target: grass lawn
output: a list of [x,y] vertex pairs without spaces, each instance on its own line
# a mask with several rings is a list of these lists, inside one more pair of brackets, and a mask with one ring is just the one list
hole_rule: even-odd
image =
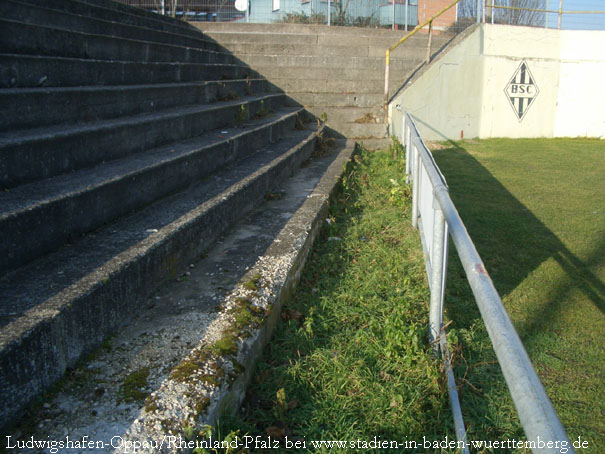
[[[307,445],[297,452],[451,452],[420,448],[387,449],[312,448],[310,440],[385,440],[412,441],[452,439],[454,435],[443,373],[427,342],[429,296],[419,236],[410,226],[410,189],[404,185],[404,161],[392,159],[392,151],[370,153],[361,151],[346,178],[306,266],[297,293],[282,313],[282,321],[259,363],[241,415],[221,422],[220,433],[239,431],[239,435],[284,437]],[[586,140],[491,140],[443,145],[434,153],[449,183],[452,196],[570,436],[589,441],[589,449],[577,452],[605,453],[604,344],[600,335],[605,331],[603,299],[605,275],[605,142]],[[450,337],[469,440],[523,439],[523,433],[464,274],[452,246],[451,251],[446,307],[452,328]],[[259,449],[250,452],[279,452]],[[500,450],[493,452],[529,452]]]
[[[434,151],[435,158],[448,181],[452,198],[476,245],[556,409],[572,441],[580,437],[589,442],[589,449],[580,452],[605,453],[605,344],[602,338],[605,328],[605,141],[584,139],[524,140],[493,139],[480,141],[465,141]],[[512,406],[474,302],[464,278],[461,266],[453,253],[451,257],[446,305],[448,317],[454,321],[461,347],[456,376],[463,377],[462,385],[463,410],[473,433],[490,433],[493,427],[506,427],[507,408]]]
[[410,191],[405,185],[405,164],[402,158],[394,161],[390,152],[373,153],[362,151],[344,181],[305,268],[298,291],[282,313],[282,320],[258,367],[244,406],[242,418],[226,422],[221,429],[223,433],[239,429],[240,434],[285,436],[307,443],[300,452],[352,452],[352,448],[313,449],[310,440],[372,440],[375,436],[382,440],[422,440],[423,435],[432,440],[454,433],[439,363],[427,343],[428,307],[429,295],[419,236],[409,223]]

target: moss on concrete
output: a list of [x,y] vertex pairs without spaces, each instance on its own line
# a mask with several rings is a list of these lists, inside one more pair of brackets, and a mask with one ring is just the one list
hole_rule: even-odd
[[120,393],[121,397],[124,401],[140,401],[145,399],[150,393],[144,390],[147,386],[147,380],[149,373],[149,368],[146,367],[128,374],[125,378],[121,387]]

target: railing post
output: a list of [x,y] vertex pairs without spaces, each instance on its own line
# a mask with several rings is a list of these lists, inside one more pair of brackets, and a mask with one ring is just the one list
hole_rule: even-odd
[[430,63],[431,52],[432,32],[432,19],[429,23],[428,42],[427,53],[426,60],[426,64]]
[[[433,224],[433,234],[431,260],[431,284],[429,330],[429,342],[435,342],[439,337],[442,325],[443,305],[442,296],[443,296],[445,272],[444,267],[445,239],[445,221],[443,213],[436,199],[433,202],[434,217]],[[434,351],[438,351],[439,347],[438,341],[433,344]]]
[[480,23],[481,10],[480,8],[481,4],[481,0],[477,0],[477,15],[476,22],[479,23]]
[[389,92],[390,58],[390,49],[387,49],[385,59],[385,76],[384,99],[384,104],[385,124],[389,123],[388,122],[388,110]]
[[328,5],[327,18],[327,25],[330,26],[331,24],[331,0],[328,0],[327,5]]
[[412,226],[417,229],[418,221],[419,189],[420,177],[419,179],[420,167],[420,161],[417,142],[420,142],[417,138],[412,146],[413,156],[413,166],[412,179],[413,183],[412,192]]
[[406,119],[405,112],[402,112],[401,136],[402,143],[405,148],[406,174],[406,183],[409,183],[410,163],[409,155],[410,157],[410,152],[407,141],[407,133],[406,129],[407,127],[407,123]]
[[392,30],[395,30],[395,0],[392,0]]
[[404,29],[407,33],[408,29],[409,11],[409,0],[405,0],[405,22]]
[[560,0],[559,2],[558,19],[558,29],[561,29],[562,13],[562,8],[563,0]]

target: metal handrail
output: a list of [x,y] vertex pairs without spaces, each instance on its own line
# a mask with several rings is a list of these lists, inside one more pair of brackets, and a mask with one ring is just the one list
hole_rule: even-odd
[[[403,112],[403,121],[400,138],[406,149],[406,172],[413,185],[412,224],[420,230],[421,238],[425,230],[431,233],[430,267],[429,276],[431,298],[429,335],[431,342],[440,344],[448,375],[448,384],[458,439],[465,436],[462,418],[454,391],[453,376],[448,359],[444,330],[442,322],[447,262],[447,248],[448,232],[452,239],[472,290],[527,438],[535,443],[536,449],[532,448],[533,452],[560,453],[563,444],[568,453],[573,453],[574,449],[535,371],[533,366],[475,247],[452,201],[444,178],[431,153],[423,141],[413,120],[407,112]],[[424,225],[419,206],[421,197],[427,197],[432,210],[432,225]],[[419,188],[424,183],[431,183],[425,192],[421,192]],[[423,247],[428,246],[428,241],[423,241]],[[427,219],[425,223],[430,224],[431,220]]]
[[390,65],[390,53],[427,25],[429,25],[428,41],[428,45],[426,61],[427,65],[430,61],[432,30],[432,22],[462,0],[456,0],[441,10],[439,12],[423,23],[418,25],[410,32],[403,37],[396,43],[386,50],[385,61],[385,83],[384,100],[385,122],[388,122],[389,81]]
[[604,10],[562,10],[562,4],[560,3],[558,10],[553,10],[541,9],[518,7],[502,5],[490,4],[484,3],[483,23],[485,20],[485,9],[491,8],[491,23],[494,24],[494,18],[493,9],[501,9],[517,11],[526,11],[533,12],[557,14],[558,16],[558,29],[562,28],[561,27],[561,19],[563,15],[568,14],[605,14]]

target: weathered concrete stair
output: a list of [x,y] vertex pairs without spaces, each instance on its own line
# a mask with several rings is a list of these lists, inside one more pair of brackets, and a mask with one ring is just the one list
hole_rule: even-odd
[[[327,117],[327,124],[337,136],[366,140],[386,138],[383,109],[384,99],[384,58],[386,49],[403,37],[403,31],[378,30],[361,28],[282,24],[245,24],[199,23],[198,27],[280,89],[286,92],[289,97],[317,117],[325,113]],[[402,85],[424,61],[427,51],[427,35],[416,35],[394,52],[391,58],[391,85],[393,91]],[[433,36],[432,47],[433,55],[452,38],[447,35]],[[376,145],[386,145],[386,140],[374,140]]]
[[[330,164],[326,158],[309,163],[316,141],[315,132],[300,125],[303,110],[250,68],[191,26],[107,0],[8,0],[0,6],[0,98],[0,230],[0,362],[0,426],[6,425],[35,397],[61,378],[62,374],[140,312],[150,294],[166,282],[179,277],[215,246],[215,242],[306,162],[304,186],[288,189],[299,199],[276,217],[284,222],[294,216]],[[285,268],[289,281],[274,284],[279,288],[292,288],[320,217],[343,164],[339,162],[320,200],[305,224],[303,244],[293,244],[292,262]],[[216,311],[219,300],[204,301],[203,311]]]

